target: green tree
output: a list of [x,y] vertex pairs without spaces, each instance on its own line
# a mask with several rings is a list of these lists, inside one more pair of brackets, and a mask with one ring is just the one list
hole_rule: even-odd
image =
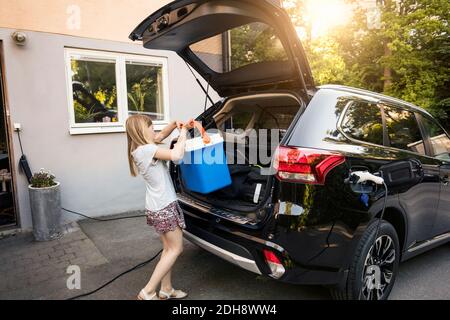
[[[376,27],[368,23],[368,11],[367,2],[348,0],[354,7],[354,16],[348,24],[337,28],[324,39],[318,40],[307,38],[304,44],[317,82],[321,84],[325,82],[341,83],[383,93],[400,98],[425,108],[436,115],[449,130],[450,127],[450,2],[446,0],[376,0],[380,16],[380,24]],[[302,14],[297,9],[304,7],[305,0],[289,0],[289,10],[294,22],[300,27],[309,28],[304,19],[297,17]],[[331,61],[340,61],[332,64]]]
[[162,76],[162,68],[157,66],[151,66],[135,64],[129,64],[126,69],[127,75],[128,105],[129,110],[133,111],[153,113],[154,120],[164,115],[160,114],[163,110],[159,110],[159,98],[160,90],[158,81]]
[[424,0],[418,1],[404,0],[398,2],[397,7],[383,8],[383,32],[386,39],[390,39],[388,45],[391,54],[383,57],[380,62],[392,70],[392,83],[390,87],[386,88],[385,92],[416,104],[425,108],[433,108],[450,96],[448,87],[450,75],[449,52],[450,22],[450,2],[446,0]]
[[[71,68],[73,75],[73,79],[74,83],[79,83],[82,88],[81,91],[74,92],[74,110],[76,123],[88,123],[97,121],[101,121],[102,115],[109,110],[113,113],[117,111],[117,93],[115,71],[115,64],[106,62],[101,62],[78,60],[71,60]],[[111,121],[115,121],[118,117],[112,117]]]
[[286,53],[282,45],[273,28],[263,23],[252,23],[230,30],[231,44],[231,66],[233,70],[251,63],[256,63],[266,61],[278,61],[286,60]]
[[320,84],[327,84],[331,83],[336,84],[346,84],[346,76],[347,72],[346,68],[346,64],[343,57],[339,53],[339,47],[335,40],[331,38],[318,38],[311,41],[305,49],[308,56],[315,81]]

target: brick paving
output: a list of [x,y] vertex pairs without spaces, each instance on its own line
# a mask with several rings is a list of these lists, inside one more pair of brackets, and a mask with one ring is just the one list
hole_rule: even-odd
[[[0,240],[0,299],[64,299],[91,291],[126,270],[154,256],[161,248],[161,244],[155,231],[146,225],[145,217],[132,219],[101,222],[84,220],[73,226],[63,238],[50,242],[34,242],[31,234],[21,234]],[[186,241],[183,253],[173,269],[174,286],[189,292],[189,299],[216,299],[221,300],[236,299],[240,300],[257,299],[330,299],[328,291],[321,287],[291,285],[256,275],[232,265]],[[401,264],[399,274],[390,299],[450,299],[450,282],[442,279],[450,279],[450,243]],[[137,294],[148,280],[158,259],[151,263],[122,277],[107,287],[84,299],[136,299]],[[66,267],[72,264],[78,264],[81,269],[81,290],[69,290],[66,285],[67,278]],[[138,213],[128,213],[133,216]]]
[[[0,240],[0,299],[19,298],[14,296],[15,291],[42,285],[48,285],[52,281],[52,290],[61,290],[65,289],[67,276],[67,267],[71,265],[77,265],[83,270],[102,265],[108,263],[108,261],[97,248],[94,244],[78,226],[76,223],[72,223],[62,238],[48,242],[35,242],[31,233],[19,234]],[[25,299],[27,295],[20,295]],[[40,298],[34,296],[28,298]]]

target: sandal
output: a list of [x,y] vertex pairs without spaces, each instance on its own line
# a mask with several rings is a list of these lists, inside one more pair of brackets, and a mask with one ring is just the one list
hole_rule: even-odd
[[156,292],[154,294],[150,295],[142,289],[139,294],[137,298],[139,299],[137,300],[160,300]]
[[178,290],[172,289],[170,293],[167,293],[161,290],[159,292],[159,297],[161,300],[180,299],[186,298],[188,294],[180,290]]

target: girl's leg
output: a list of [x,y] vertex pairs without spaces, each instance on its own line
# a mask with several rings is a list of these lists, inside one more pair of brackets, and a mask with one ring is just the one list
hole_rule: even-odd
[[171,270],[169,270],[169,272],[165,275],[161,281],[161,289],[163,292],[170,293],[173,288],[171,281]]
[[180,228],[178,228],[175,230],[162,235],[163,239],[163,245],[165,244],[161,258],[156,267],[148,283],[144,289],[148,294],[152,294],[156,291],[157,287],[161,281],[171,269],[175,262],[177,258],[182,252],[183,248],[182,246],[183,234]]
[[[169,292],[172,290],[171,275],[171,270],[169,270],[169,272],[162,278],[161,283],[161,290],[165,292]],[[163,248],[164,248],[168,247],[167,240],[165,239],[166,238],[162,236],[160,237],[163,244]],[[162,254],[163,256],[164,252],[164,250]],[[161,258],[162,260],[162,257]]]

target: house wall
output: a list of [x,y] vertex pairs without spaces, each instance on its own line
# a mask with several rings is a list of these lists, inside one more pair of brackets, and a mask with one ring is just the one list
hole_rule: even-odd
[[[168,57],[170,119],[186,119],[197,115],[203,111],[204,94],[196,84],[183,61],[173,52],[146,50],[139,44],[106,40],[100,40],[43,32],[26,31],[28,39],[25,46],[18,46],[11,40],[11,35],[15,29],[0,28],[0,39],[3,49],[6,92],[11,123],[21,123],[23,130],[21,134],[24,150],[34,172],[42,168],[50,169],[61,183],[62,203],[64,207],[93,216],[98,216],[142,209],[144,205],[144,186],[141,178],[133,178],[129,175],[127,162],[125,133],[69,135],[69,118],[64,53],[64,48],[69,47]],[[16,133],[13,139],[17,190],[21,227],[28,230],[32,225],[26,178],[19,169],[17,161],[20,157],[20,150]],[[44,10],[41,11],[42,27],[51,19]],[[65,214],[65,220],[75,220],[74,216]],[[4,11],[0,17],[2,25],[6,16]],[[117,1],[99,1],[107,5]],[[13,1],[22,4],[29,1]],[[17,15],[20,11],[14,11],[11,15]],[[140,19],[135,18],[133,25]],[[10,25],[15,21],[9,19]],[[141,3],[146,1],[135,1]]]
[[[134,0],[130,1],[122,0],[38,0],[0,0],[0,27],[68,35],[97,39],[129,42],[128,35],[138,24],[153,12],[172,0]],[[217,54],[221,54],[222,46],[221,37],[219,36],[195,47],[195,51]]]

